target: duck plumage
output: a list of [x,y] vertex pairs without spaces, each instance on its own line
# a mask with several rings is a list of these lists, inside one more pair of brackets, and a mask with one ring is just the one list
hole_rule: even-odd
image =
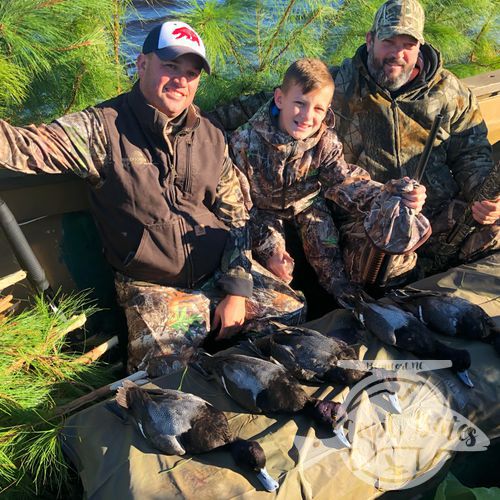
[[493,324],[491,319],[480,306],[476,305],[465,299],[451,294],[431,291],[423,291],[415,289],[404,289],[402,290],[395,290],[388,295],[388,299],[396,303],[407,311],[411,313],[433,330],[444,335],[479,340],[484,339],[490,336]]
[[338,436],[343,445],[350,446],[344,435],[342,428],[334,429],[339,419],[345,414],[340,403],[315,399],[308,396],[294,377],[282,366],[262,359],[240,354],[229,354],[222,352],[211,355],[200,351],[198,361],[202,369],[214,375],[230,397],[240,405],[253,413],[295,413],[303,411],[311,416],[316,422],[329,428]]
[[232,438],[225,414],[200,397],[192,394],[170,389],[145,389],[128,380],[124,380],[123,386],[117,389],[116,403],[132,417],[144,438],[160,451],[169,455],[199,454],[227,446],[237,463],[248,467],[257,473],[257,477],[268,491],[273,491],[278,488],[278,483],[270,477],[265,468],[266,458],[263,450],[258,442]]
[[253,343],[261,353],[267,357],[271,357],[280,363],[298,379],[304,381],[326,381],[336,384],[348,385],[357,382],[366,375],[366,371],[348,369],[338,366],[338,360],[345,360],[358,361],[356,349],[341,340],[325,336],[318,332],[301,326],[297,327],[290,327],[276,324],[276,331],[268,336],[256,339]]

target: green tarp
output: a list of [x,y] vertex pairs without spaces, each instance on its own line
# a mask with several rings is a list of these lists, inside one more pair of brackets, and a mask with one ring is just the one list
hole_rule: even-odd
[[[68,418],[62,437],[65,452],[77,467],[88,499],[151,499],[184,498],[222,499],[237,498],[329,499],[376,498],[389,489],[415,485],[412,493],[425,490],[449,464],[455,449],[465,449],[475,439],[475,450],[482,448],[482,432],[491,440],[500,437],[500,359],[491,346],[483,343],[439,337],[447,344],[468,349],[472,356],[471,377],[476,385],[474,389],[466,388],[449,369],[427,373],[403,375],[399,395],[404,410],[402,415],[391,415],[381,409],[385,402],[375,404],[362,392],[350,400],[349,391],[326,386],[305,388],[310,394],[347,402],[350,420],[345,426],[353,448],[340,450],[337,442],[323,430],[317,432],[306,417],[279,415],[265,416],[246,413],[227,397],[221,388],[192,369],[188,370],[182,382],[182,389],[199,395],[226,412],[233,432],[240,437],[257,439],[266,452],[269,473],[280,481],[279,491],[267,494],[253,474],[237,467],[228,452],[220,451],[185,458],[160,455],[131,425],[125,425],[101,403]],[[481,305],[500,327],[500,253],[476,263],[463,266],[413,285],[420,288],[450,291]],[[337,310],[308,325],[324,333],[356,324],[348,311]],[[413,360],[413,356],[383,346],[374,338],[359,353],[365,359]],[[181,382],[180,374],[156,379],[154,385],[177,389]],[[467,419],[478,427],[468,428]]]

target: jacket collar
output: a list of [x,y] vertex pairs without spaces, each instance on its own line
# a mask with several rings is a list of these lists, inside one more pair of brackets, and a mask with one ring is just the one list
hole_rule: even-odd
[[311,149],[317,145],[327,128],[333,127],[334,119],[333,113],[328,113],[326,118],[319,129],[314,135],[303,140],[297,140],[293,138],[286,133],[281,131],[275,124],[278,120],[273,120],[272,115],[272,110],[274,103],[274,97],[271,100],[264,104],[248,122],[256,132],[261,136],[263,140],[277,149],[287,154],[292,150],[296,152],[301,156],[304,152]]
[[190,105],[186,112],[184,124],[182,118],[177,117],[171,120],[163,113],[158,110],[147,102],[139,87],[139,82],[137,81],[132,88],[128,95],[128,103],[142,128],[156,135],[163,137],[171,132],[173,126],[175,131],[184,133],[188,133],[198,127],[200,120],[200,115],[196,106]]

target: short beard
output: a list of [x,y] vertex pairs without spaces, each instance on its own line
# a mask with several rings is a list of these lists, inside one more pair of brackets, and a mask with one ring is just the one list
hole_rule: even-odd
[[386,75],[384,71],[384,64],[393,61],[389,59],[384,59],[381,66],[374,58],[372,49],[368,52],[367,63],[368,71],[380,87],[388,89],[390,91],[394,91],[399,89],[408,82],[411,76],[414,66],[407,69],[403,69],[400,75],[395,78],[391,78]]

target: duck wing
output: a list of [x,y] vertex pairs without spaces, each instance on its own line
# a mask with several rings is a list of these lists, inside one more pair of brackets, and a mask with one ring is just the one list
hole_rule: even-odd
[[408,318],[409,314],[403,311],[399,308],[395,306],[383,304],[379,304],[375,303],[360,303],[358,310],[358,317],[367,330],[376,336],[385,343],[391,345],[396,345],[397,341],[395,331],[405,326],[408,322]]
[[186,453],[185,447],[181,444],[179,437],[189,432],[193,422],[209,403],[195,395],[174,390],[166,389],[144,389],[128,383],[117,391],[117,403],[128,411],[133,417],[141,434],[155,447],[164,453],[182,455]]
[[270,345],[271,356],[284,366],[292,375],[300,380],[307,381],[319,381],[317,375],[323,372],[324,358],[328,357],[327,352],[321,348],[318,342],[314,342],[315,337],[305,331],[293,330],[295,331],[275,333],[271,336]]
[[212,368],[216,368],[215,372],[221,384],[228,395],[239,404],[243,407],[255,413],[261,413],[261,410],[256,403],[257,397],[266,387],[266,379],[269,373],[279,369],[276,365],[258,358],[238,354],[224,355],[220,355],[216,354],[212,359]]
[[[294,412],[302,409],[308,399],[307,395],[300,386],[296,379],[281,366],[265,360],[238,354],[220,355],[222,363],[222,373],[221,382],[229,395],[243,407],[255,413],[268,412]],[[214,358],[220,357],[216,354]]]
[[[293,345],[282,344],[280,341],[281,333],[276,333],[253,340],[248,340],[240,346],[246,348],[253,353],[260,357],[264,357],[268,360],[272,362],[285,367],[296,379],[308,382],[322,382],[316,376],[316,370],[309,370],[296,358],[296,354]],[[283,337],[292,337],[293,335],[284,334]]]
[[444,335],[455,336],[472,339],[483,339],[488,337],[491,333],[492,320],[481,307],[463,298],[447,293],[412,290],[408,293],[402,290],[391,293],[388,297],[403,307],[435,331]]

